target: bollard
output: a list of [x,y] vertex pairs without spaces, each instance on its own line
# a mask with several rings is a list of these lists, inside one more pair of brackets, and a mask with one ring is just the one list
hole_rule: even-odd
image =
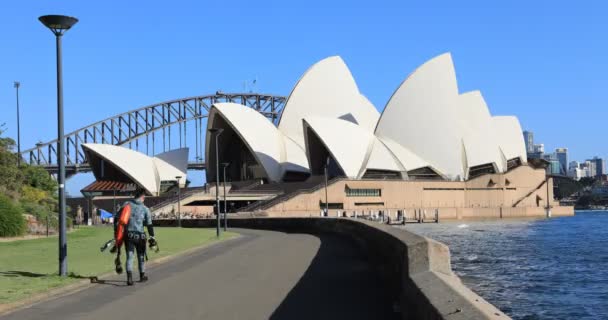
[[439,210],[437,209],[435,209],[435,223],[439,223]]

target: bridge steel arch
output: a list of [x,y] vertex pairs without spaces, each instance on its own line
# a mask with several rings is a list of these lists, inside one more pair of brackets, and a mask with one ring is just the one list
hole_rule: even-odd
[[[81,147],[83,143],[104,143],[123,146],[127,146],[131,149],[140,150],[140,143],[144,144],[145,154],[154,155],[157,151],[162,152],[171,150],[171,128],[179,134],[179,147],[190,146],[194,152],[196,161],[189,163],[189,169],[204,169],[203,157],[204,153],[204,134],[203,119],[207,118],[212,104],[222,102],[230,102],[242,104],[258,111],[268,118],[276,125],[286,101],[286,97],[266,94],[248,93],[225,93],[217,91],[215,94],[178,99],[146,106],[117,115],[86,126],[64,135],[66,167],[68,174],[91,170]],[[50,173],[55,173],[58,167],[57,160],[57,139],[44,143],[38,143],[35,147],[21,152],[22,159],[31,165],[44,166]],[[187,143],[187,122],[194,122],[195,132],[194,149]],[[162,150],[156,150],[157,139],[161,139]]]

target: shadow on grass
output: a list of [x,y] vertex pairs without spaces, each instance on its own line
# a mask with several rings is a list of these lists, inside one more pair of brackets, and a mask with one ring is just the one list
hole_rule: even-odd
[[32,273],[33,272],[21,271],[2,271],[0,274],[1,275],[5,277],[14,277],[12,278],[19,277],[23,277],[36,278],[49,276],[48,274]]
[[[127,285],[126,281],[116,280],[110,280],[100,279],[96,276],[85,276],[73,273],[69,273],[66,278],[75,279],[89,279],[91,283],[96,284],[108,285],[115,286],[125,286]],[[0,271],[0,276],[14,278],[24,277],[27,278],[36,278],[53,277],[57,277],[57,274],[51,274],[35,273],[27,271],[16,271]]]
[[[49,274],[35,273],[27,271],[17,271],[13,270],[11,271],[0,271],[0,276],[15,278],[19,277],[34,278],[50,277],[59,276],[56,274]],[[67,276],[68,278],[77,279],[91,279],[92,277],[83,276],[78,274],[73,273],[69,273]]]

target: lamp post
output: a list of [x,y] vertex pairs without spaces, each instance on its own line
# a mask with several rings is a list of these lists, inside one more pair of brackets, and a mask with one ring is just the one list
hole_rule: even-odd
[[229,163],[222,163],[223,169],[223,179],[224,207],[224,231],[227,231],[227,207],[226,188],[226,169],[229,165]]
[[116,221],[119,217],[117,215],[118,209],[117,211],[116,200],[116,186],[114,186],[113,189],[113,203],[112,212],[115,220],[116,218]]
[[219,137],[224,130],[220,128],[211,128],[207,130],[212,134],[215,134],[215,138],[216,170],[216,206],[217,210],[216,215],[217,215],[216,220],[217,218],[216,227],[216,235],[219,239],[220,233],[220,211],[219,188],[219,150],[218,145],[219,141]]
[[20,165],[21,159],[20,138],[20,119],[19,98],[19,94],[20,82],[16,81],[14,83],[14,87],[16,90],[16,97],[17,117],[17,148],[18,161],[17,163],[19,167]]
[[71,17],[59,15],[46,15],[39,17],[40,22],[50,29],[56,37],[56,55],[57,77],[57,98],[58,120],[58,147],[57,151],[58,157],[57,161],[59,167],[57,180],[59,189],[58,193],[59,215],[59,272],[60,276],[67,276],[67,252],[66,229],[65,218],[66,220],[65,193],[65,178],[64,147],[63,98],[62,67],[62,52],[61,41],[63,34],[77,23],[78,19]]
[[546,194],[547,192],[546,199],[546,217],[549,218],[551,217],[551,208],[549,200],[550,195],[549,190],[549,176],[547,173],[545,182],[546,186]]
[[327,157],[327,158],[324,170],[325,180],[325,216],[328,216],[328,173],[329,157]]
[[178,197],[177,201],[178,207],[178,227],[182,228],[181,227],[181,207],[180,203],[181,197],[181,192],[179,182],[182,177],[183,176],[176,176],[177,186],[177,191]]

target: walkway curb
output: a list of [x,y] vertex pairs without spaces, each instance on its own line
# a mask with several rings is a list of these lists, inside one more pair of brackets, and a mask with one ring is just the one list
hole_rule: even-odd
[[[24,299],[5,304],[0,304],[0,316],[4,316],[13,312],[29,308],[40,303],[64,297],[98,285],[92,281],[93,276],[88,278],[44,292],[33,295]],[[235,236],[226,240],[210,243],[187,249],[172,255],[161,257],[145,264],[148,267],[155,267],[189,255],[197,251],[218,245],[227,243],[243,237],[240,233]],[[98,278],[114,276],[119,276],[114,272],[109,272],[93,277]]]

